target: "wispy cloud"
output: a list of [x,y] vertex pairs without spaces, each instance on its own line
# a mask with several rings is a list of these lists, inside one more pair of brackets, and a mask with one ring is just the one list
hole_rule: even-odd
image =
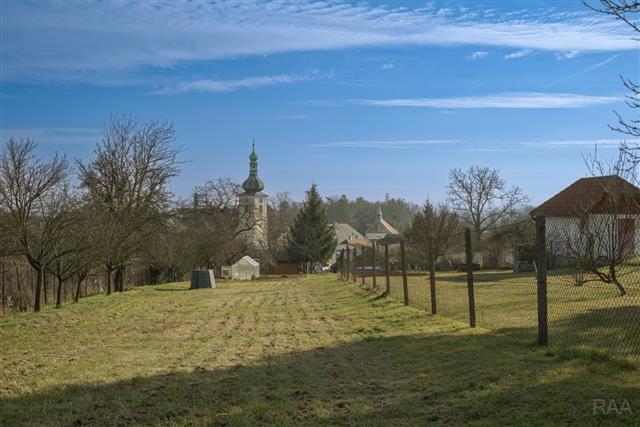
[[90,2],[79,4],[75,2],[3,2],[3,79],[13,81],[57,79],[82,80],[102,79],[116,81],[140,69],[150,70],[205,60],[230,59],[253,55],[376,46],[413,45],[451,46],[458,45],[493,46],[559,52],[566,58],[581,52],[619,51],[638,49],[638,43],[630,32],[616,22],[588,13],[568,13],[530,10],[510,12],[496,10],[486,14],[479,6],[472,10],[460,8],[408,7],[356,4],[341,1],[317,2],[310,0],[286,1],[231,0],[222,2]]
[[604,66],[616,59],[620,55],[618,54],[617,54],[597,63],[591,65],[587,67],[578,73],[575,74],[583,74],[594,70]]
[[476,51],[474,52],[473,52],[465,58],[466,60],[470,61],[474,61],[480,59],[486,58],[489,54],[489,52],[485,51]]
[[615,60],[620,54],[615,54],[617,55],[613,55],[606,59],[598,62],[586,67],[580,71],[566,75],[560,78],[545,85],[544,87],[551,87],[566,81],[582,75],[588,73],[604,66]]
[[429,145],[437,145],[458,143],[458,140],[446,140],[435,139],[433,140],[366,140],[346,141],[342,141],[314,144],[308,145],[311,147],[342,148],[382,148],[386,149],[391,148],[408,148]]
[[503,59],[515,59],[524,57],[530,55],[533,51],[530,49],[522,49],[510,53],[505,55]]
[[183,82],[170,86],[166,86],[151,93],[158,95],[166,95],[179,94],[187,92],[230,92],[245,89],[252,89],[262,87],[285,84],[307,81],[313,79],[312,75],[290,75],[280,74],[282,75],[254,77],[226,80],[218,80],[206,79]]
[[555,53],[556,60],[572,59],[579,55],[581,51],[575,50],[571,50],[571,51]]
[[498,109],[548,109],[571,108],[581,108],[611,103],[622,100],[620,97],[608,96],[599,96],[563,93],[514,92],[516,93],[508,93],[461,97],[439,98],[378,99],[370,99],[352,100],[351,102],[359,105],[393,107],[412,107],[448,109],[493,108]]
[[585,146],[592,147],[596,146],[607,148],[615,148],[619,146],[621,139],[578,139],[576,140],[557,140],[535,141],[525,141],[518,143],[521,145],[530,147],[547,148],[566,148],[580,146]]
[[12,137],[22,139],[31,139],[38,144],[51,145],[74,144],[93,144],[97,142],[101,135],[101,130],[92,128],[2,128],[0,131],[0,138],[3,142]]
[[395,68],[395,65],[392,63],[384,63],[381,68],[384,70],[390,70]]

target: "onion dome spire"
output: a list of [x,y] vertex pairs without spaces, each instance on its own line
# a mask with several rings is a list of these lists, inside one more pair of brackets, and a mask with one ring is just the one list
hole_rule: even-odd
[[264,183],[258,178],[257,169],[257,163],[258,157],[255,151],[255,142],[253,142],[252,147],[252,152],[249,157],[250,161],[250,166],[249,177],[243,182],[242,187],[245,192],[250,195],[258,193],[264,189]]

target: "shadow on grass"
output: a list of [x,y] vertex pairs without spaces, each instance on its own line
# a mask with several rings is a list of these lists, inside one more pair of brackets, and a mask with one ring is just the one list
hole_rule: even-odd
[[372,336],[357,341],[330,347],[263,357],[250,365],[213,369],[207,368],[206,360],[188,370],[135,378],[107,384],[86,384],[59,386],[37,393],[0,399],[0,425],[136,425],[147,424],[245,425],[266,424],[285,425],[306,424],[411,425],[433,423],[443,425],[454,425],[483,422],[490,425],[574,424],[595,425],[638,422],[632,414],[594,417],[591,412],[593,398],[628,399],[636,412],[640,412],[640,389],[637,382],[629,383],[629,373],[608,364],[597,364],[557,357],[547,350],[521,343],[496,334],[444,335]]
[[[585,312],[566,317],[562,317],[556,320],[551,319],[549,328],[550,334],[550,339],[564,345],[573,345],[619,356],[635,358],[635,360],[640,361],[640,307],[634,306],[622,306],[605,308],[589,309]],[[562,314],[551,312],[552,316]]]

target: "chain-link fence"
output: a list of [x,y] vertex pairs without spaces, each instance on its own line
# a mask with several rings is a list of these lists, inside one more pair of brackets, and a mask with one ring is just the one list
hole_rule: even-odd
[[[469,230],[451,237],[460,241],[465,253],[444,255],[435,262],[420,258],[402,239],[378,241],[376,245],[365,245],[360,242],[344,251],[339,260],[341,277],[373,288],[375,283],[377,290],[412,306],[443,316],[486,328],[537,341],[625,359],[640,363],[640,250],[635,244],[636,238],[640,244],[640,233],[626,221],[593,220],[587,229],[576,220],[550,218],[546,220],[540,215],[536,224],[530,219],[530,233],[507,245],[510,253],[507,262],[511,268],[486,268],[490,253],[474,250],[474,243]],[[592,235],[607,232],[607,237]]]
[[[32,309],[35,301],[36,273],[25,260],[14,258],[1,258],[0,263],[0,316],[16,312],[26,311]],[[107,282],[105,273],[97,269],[86,276],[83,280],[80,287],[80,297],[97,295],[105,292]],[[145,267],[132,266],[125,271],[125,286],[129,287],[149,283],[149,269]],[[55,304],[58,282],[55,276],[49,272],[45,272],[42,294],[42,304]],[[63,282],[61,290],[61,302],[69,302],[74,300],[78,289],[78,280],[75,276]]]

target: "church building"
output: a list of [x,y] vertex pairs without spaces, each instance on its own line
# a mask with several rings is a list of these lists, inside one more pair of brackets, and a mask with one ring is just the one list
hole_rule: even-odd
[[390,235],[396,236],[400,234],[396,229],[383,219],[382,211],[379,205],[376,212],[375,221],[367,228],[366,233],[366,238],[372,241],[376,241],[384,238],[385,236]]
[[253,150],[249,157],[250,161],[249,176],[242,184],[243,193],[238,196],[241,219],[240,227],[244,230],[242,233],[242,237],[249,245],[259,249],[266,249],[268,246],[267,221],[268,196],[261,191],[264,189],[264,184],[258,176],[257,163],[258,157],[255,151],[255,144],[253,144]]

